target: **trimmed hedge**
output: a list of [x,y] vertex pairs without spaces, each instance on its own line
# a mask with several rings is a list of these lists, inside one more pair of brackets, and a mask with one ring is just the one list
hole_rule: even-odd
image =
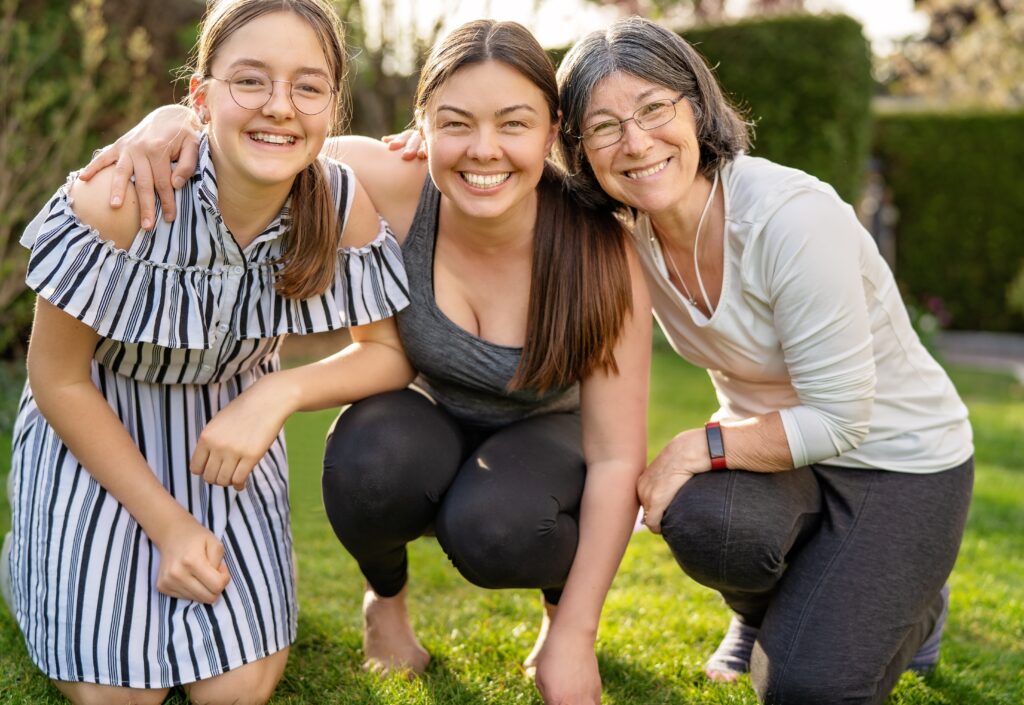
[[870,104],[873,88],[870,50],[859,23],[847,16],[794,15],[765,19],[752,19],[727,25],[689,29],[681,33],[714,67],[722,87],[757,125],[753,153],[788,166],[799,168],[833,185],[845,201],[855,202],[862,187],[864,165],[870,146],[872,117]]
[[[713,68],[726,94],[756,126],[756,137],[752,153],[788,166],[800,168],[833,185],[845,200],[855,203],[862,186],[864,166],[870,145],[872,80],[870,50],[860,25],[848,16],[799,15],[755,18],[731,24],[688,29],[679,33],[701,53]],[[564,48],[548,50],[556,66],[568,50]]]
[[919,301],[938,296],[951,316],[950,328],[1024,332],[1024,317],[1007,306],[1007,286],[1024,265],[1024,112],[1008,113],[925,113],[881,115],[876,118],[875,148],[900,216],[897,225],[897,276],[910,296]]

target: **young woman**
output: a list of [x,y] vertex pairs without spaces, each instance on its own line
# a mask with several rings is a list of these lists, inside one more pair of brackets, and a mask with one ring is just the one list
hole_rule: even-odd
[[[341,415],[327,445],[323,495],[333,527],[366,576],[364,644],[369,667],[424,669],[429,658],[416,639],[406,612],[406,543],[432,530],[456,567],[471,581],[487,588],[530,587],[543,589],[546,617],[534,652],[527,660],[548,703],[599,703],[601,690],[594,645],[601,608],[636,517],[635,481],[645,462],[645,427],[650,341],[649,301],[632,252],[611,212],[586,210],[564,191],[561,174],[545,161],[559,130],[555,74],[549,58],[529,32],[517,24],[477,20],[459,28],[435,47],[422,70],[416,101],[417,124],[429,149],[429,162],[403,161],[374,139],[346,138],[330,146],[353,167],[402,243],[413,303],[399,321],[401,337],[425,394],[407,389],[357,403]],[[172,114],[152,130],[166,141],[180,131],[181,118]]]
[[694,579],[719,591],[735,614],[729,632],[706,669],[715,680],[732,680],[749,669],[758,698],[767,703],[882,703],[904,669],[934,667],[949,593],[942,589],[956,559],[970,498],[973,473],[971,430],[965,408],[942,368],[928,355],[912,329],[894,280],[871,239],[832,188],[804,173],[742,154],[748,146],[747,127],[727,103],[706,64],[680,36],[635,17],[583,38],[566,56],[559,71],[565,126],[561,138],[578,187],[590,201],[635,216],[633,234],[660,324],[678,354],[708,370],[722,406],[706,428],[682,430],[646,469],[638,486],[649,528],[661,532],[683,569]]
[[[406,385],[412,376],[390,319],[409,300],[398,248],[347,167],[317,158],[334,120],[345,73],[345,52],[338,17],[322,0],[226,0],[213,6],[201,28],[190,91],[192,107],[204,126],[196,167],[176,196],[177,218],[140,229],[139,205],[132,188],[122,209],[108,207],[112,169],[85,183],[72,175],[32,223],[22,241],[33,250],[26,281],[39,295],[28,360],[29,381],[21,401],[15,430],[10,494],[14,526],[6,542],[12,607],[32,659],[74,703],[158,703],[178,684],[200,703],[261,703],[269,699],[285,665],[297,618],[283,435],[265,438],[260,455],[229,465],[203,429],[220,408],[278,368],[277,350],[284,335],[354,326],[352,348],[319,366],[313,387],[303,370],[287,378],[308,406],[317,406],[321,395],[350,399]],[[279,430],[290,396],[261,411]]]

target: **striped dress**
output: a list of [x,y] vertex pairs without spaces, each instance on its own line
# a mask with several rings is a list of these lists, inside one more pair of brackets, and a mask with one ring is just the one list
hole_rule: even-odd
[[[141,688],[164,688],[216,675],[286,648],[296,636],[297,612],[288,498],[288,473],[283,433],[251,474],[243,491],[211,485],[187,469],[199,432],[214,414],[260,377],[278,368],[279,345],[285,335],[328,331],[390,317],[409,302],[400,249],[383,221],[378,236],[364,248],[339,250],[335,281],[324,295],[297,302],[280,297],[272,287],[289,221],[288,207],[244,250],[224,226],[217,204],[217,184],[206,140],[202,141],[196,174],[176,196],[178,219],[139,234],[128,251],[118,249],[75,218],[65,184],[31,224],[21,242],[32,250],[26,282],[38,295],[95,329],[102,337],[93,357],[92,380],[121,420],[155,474],[179,503],[223,542],[230,582],[219,600],[209,606],[164,595],[155,589],[159,554],[137,523],[80,465],[40,413],[26,384],[16,422],[9,493],[13,516],[9,561],[15,615],[32,659],[52,679]],[[337,162],[324,161],[343,223],[354,194],[352,171]]]

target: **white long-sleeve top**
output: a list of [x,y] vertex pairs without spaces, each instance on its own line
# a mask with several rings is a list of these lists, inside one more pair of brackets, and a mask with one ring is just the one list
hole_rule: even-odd
[[719,303],[709,320],[671,285],[660,246],[646,214],[639,214],[633,231],[650,290],[656,318],[677,354],[709,371],[720,405],[715,420],[735,420],[780,411],[795,468],[815,463],[915,473],[937,472],[962,464],[974,452],[967,410],[945,372],[926,351],[914,331],[892,275],[868,232],[830,186],[803,172],[742,154],[721,170],[725,201],[724,279]]

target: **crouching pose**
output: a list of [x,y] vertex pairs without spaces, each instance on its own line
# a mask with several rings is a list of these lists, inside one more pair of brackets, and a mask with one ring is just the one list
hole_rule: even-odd
[[686,574],[720,592],[733,612],[732,626],[705,670],[715,680],[733,680],[748,669],[759,698],[767,704],[882,703],[905,668],[927,669],[935,664],[949,594],[943,589],[958,552],[973,483],[972,438],[966,410],[950,381],[914,334],[893,278],[868,234],[831,187],[802,172],[743,154],[748,145],[747,127],[726,102],[711,72],[688,43],[652,22],[633,18],[582,39],[565,58],[559,72],[565,129],[560,134],[581,191],[634,219],[633,233],[659,323],[678,354],[708,370],[722,406],[706,428],[681,430],[648,467],[638,485],[649,528],[661,532]]

